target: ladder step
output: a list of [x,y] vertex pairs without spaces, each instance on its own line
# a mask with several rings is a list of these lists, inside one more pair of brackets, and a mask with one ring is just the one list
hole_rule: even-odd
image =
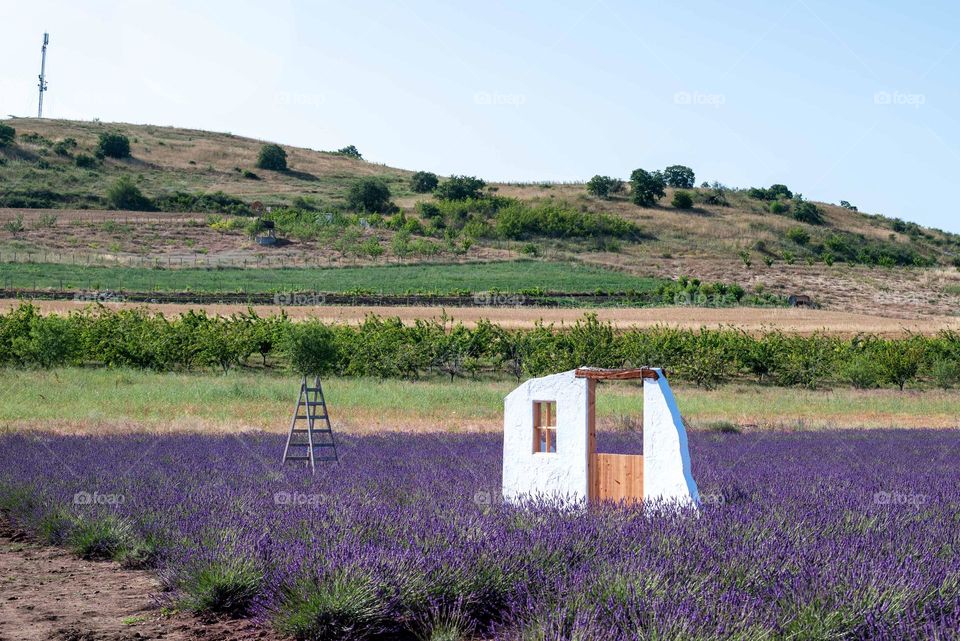
[[[317,415],[313,416],[314,421],[321,420],[325,420],[329,417],[325,414],[321,415]],[[306,415],[300,415],[298,414],[295,418],[298,420],[309,420],[310,417]]]
[[321,388],[312,388],[308,387],[303,389],[307,392],[319,393],[321,392]]
[[[310,432],[309,428],[293,428],[290,433],[297,434],[306,434]],[[332,433],[332,429],[328,428],[315,428],[311,431],[315,434],[326,433]]]
[[301,401],[299,406],[325,406],[325,403],[322,401]]

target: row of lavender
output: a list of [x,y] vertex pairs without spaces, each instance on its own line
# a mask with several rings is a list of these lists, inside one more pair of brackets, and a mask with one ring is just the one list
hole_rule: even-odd
[[[347,438],[342,446],[342,465],[321,469],[316,476],[276,465],[282,441],[273,435],[57,437],[33,433],[0,436],[0,495],[3,507],[17,524],[89,556],[108,556],[155,565],[179,603],[208,613],[253,616],[299,638],[751,639],[788,638],[858,639],[955,638],[960,630],[960,435],[956,432],[877,431],[785,434],[692,435],[690,449],[705,505],[699,514],[608,508],[574,513],[543,505],[524,511],[499,504],[500,439],[493,435],[391,435]],[[625,436],[602,435],[601,448],[607,451],[635,451],[640,444]]]

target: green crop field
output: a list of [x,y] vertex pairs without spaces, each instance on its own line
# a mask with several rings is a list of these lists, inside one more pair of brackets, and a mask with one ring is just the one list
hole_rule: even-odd
[[300,290],[305,291],[343,292],[359,290],[388,294],[415,292],[447,293],[458,290],[473,291],[515,291],[533,288],[568,293],[600,290],[619,291],[627,290],[652,291],[665,281],[653,278],[642,278],[619,272],[572,264],[530,261],[507,261],[503,262],[452,264],[429,264],[337,268],[292,268],[162,269],[86,266],[51,263],[0,263],[0,285],[6,288],[45,289],[86,289],[124,291],[263,292]]

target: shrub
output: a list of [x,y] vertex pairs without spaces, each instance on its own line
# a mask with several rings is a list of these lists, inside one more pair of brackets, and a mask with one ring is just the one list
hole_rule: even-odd
[[518,240],[534,236],[543,236],[559,238],[609,237],[639,239],[643,232],[633,223],[612,215],[571,210],[559,204],[543,204],[530,206],[525,203],[517,202],[499,211],[496,215],[496,231],[501,237]]
[[288,589],[284,598],[274,617],[274,625],[280,633],[298,639],[335,639],[358,640],[374,637],[388,616],[388,603],[378,592],[376,584],[371,577],[360,575],[351,576],[344,571],[331,576],[302,581],[292,589]]
[[695,185],[695,175],[693,170],[688,167],[680,165],[667,166],[663,173],[664,179],[669,187],[681,189],[692,189]]
[[12,234],[17,234],[24,231],[23,216],[22,214],[17,214],[14,218],[3,223],[4,230],[9,232]]
[[665,195],[665,181],[662,175],[659,171],[651,172],[641,169],[636,169],[631,174],[631,179],[632,199],[635,204],[642,206],[649,207],[655,205],[657,201]]
[[82,153],[75,156],[74,161],[76,166],[80,168],[89,169],[94,169],[97,165],[97,160],[92,156]]
[[286,151],[280,146],[276,144],[265,144],[260,149],[256,165],[258,168],[275,171],[286,171],[288,168]]
[[693,199],[689,192],[685,191],[676,191],[671,202],[672,206],[678,209],[687,210],[693,208]]
[[100,133],[97,149],[99,153],[106,157],[121,159],[126,158],[130,156],[130,145],[129,140],[125,135],[111,132]]
[[347,196],[347,205],[352,211],[375,213],[386,213],[391,211],[394,207],[390,199],[392,195],[387,184],[382,178],[374,177],[362,178],[351,186]]
[[16,132],[14,127],[1,123],[0,124],[0,147],[7,146],[13,144],[16,136]]
[[359,160],[362,160],[362,155],[354,145],[349,145],[334,152],[339,155]]
[[260,180],[259,176],[255,173],[249,170],[242,170],[242,177],[246,179],[253,180]]
[[128,522],[109,516],[104,518],[94,519],[82,519],[77,521],[68,537],[69,545],[77,555],[84,559],[93,560],[117,559],[129,546],[133,539],[132,530]]
[[251,561],[238,559],[205,562],[189,571],[180,581],[182,593],[181,603],[186,608],[196,613],[208,615],[223,615],[235,618],[243,617],[248,614],[254,599],[260,591],[263,581],[263,574]]
[[793,211],[793,216],[796,221],[818,225],[823,224],[824,221],[821,210],[813,203],[808,201],[803,201],[796,204]]
[[430,193],[436,188],[439,183],[437,175],[431,172],[420,171],[413,174],[410,182],[411,190],[416,193]]
[[772,201],[769,206],[769,211],[774,214],[780,215],[786,213],[789,208],[785,203],[778,201]]
[[335,342],[335,335],[331,329],[322,323],[311,321],[305,321],[288,327],[284,348],[291,369],[296,373],[302,376],[314,376],[323,374],[332,370],[336,363],[337,357],[337,348]]
[[153,208],[149,199],[142,194],[140,190],[129,176],[121,176],[107,191],[107,200],[112,208],[122,210],[146,211]]
[[586,187],[588,193],[603,198],[608,198],[608,197],[615,182],[619,182],[609,176],[595,175],[587,182]]
[[798,227],[792,227],[786,233],[786,237],[798,245],[803,246],[807,245],[810,240],[810,234],[802,228]]
[[486,184],[483,180],[472,176],[453,176],[441,183],[435,188],[434,193],[439,199],[458,201],[470,199],[478,199],[482,197],[482,190]]

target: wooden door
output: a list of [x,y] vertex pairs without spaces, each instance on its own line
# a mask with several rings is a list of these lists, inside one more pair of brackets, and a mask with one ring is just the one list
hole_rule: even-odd
[[630,503],[641,502],[643,497],[643,455],[595,453],[591,455],[591,477],[593,484],[591,495],[596,501],[622,501]]

